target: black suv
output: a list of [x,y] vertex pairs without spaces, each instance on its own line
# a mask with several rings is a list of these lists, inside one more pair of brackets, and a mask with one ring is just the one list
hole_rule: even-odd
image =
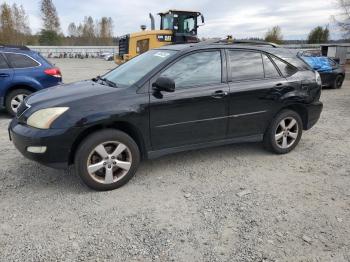
[[141,159],[154,158],[171,153],[239,142],[250,142],[263,141],[267,149],[279,154],[288,153],[297,146],[302,135],[302,130],[308,130],[318,121],[323,105],[319,100],[321,92],[321,83],[319,74],[311,69],[306,63],[290,51],[280,48],[225,44],[200,44],[173,45],[149,51],[135,58],[102,76],[89,80],[55,87],[41,91],[26,98],[19,108],[16,117],[11,123],[9,129],[10,137],[17,148],[26,157],[52,167],[63,167],[75,163],[76,171],[87,185],[96,190],[108,190],[117,188],[128,182],[134,175]]

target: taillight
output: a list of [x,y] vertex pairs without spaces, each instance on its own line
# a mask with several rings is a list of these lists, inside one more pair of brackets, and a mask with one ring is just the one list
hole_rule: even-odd
[[45,70],[44,69],[44,73],[51,76],[59,78],[63,77],[62,76],[61,72],[59,68],[50,68]]

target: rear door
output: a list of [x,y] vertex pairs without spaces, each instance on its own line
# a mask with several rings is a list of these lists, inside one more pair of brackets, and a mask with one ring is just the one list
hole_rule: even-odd
[[11,84],[13,77],[13,69],[11,68],[10,67],[7,61],[2,53],[0,53],[0,98],[3,98],[7,89]]
[[286,84],[286,80],[275,67],[275,65],[267,55],[258,51],[242,50],[228,50],[230,98],[229,120],[228,137],[239,137],[263,134],[272,116],[277,109],[279,90]]
[[175,81],[176,88],[174,93],[170,93],[162,92],[161,96],[157,96],[151,92],[150,95],[150,122],[152,145],[154,150],[169,148],[173,147],[184,146],[222,139],[226,137],[228,121],[228,95],[229,89],[226,78],[226,65],[224,57],[224,52],[220,50],[206,50],[188,54],[180,58],[172,64],[151,81],[151,85],[159,75],[171,78]]

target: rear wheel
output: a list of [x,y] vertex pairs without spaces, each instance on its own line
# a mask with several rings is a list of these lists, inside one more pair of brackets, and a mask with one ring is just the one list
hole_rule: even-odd
[[28,90],[24,89],[16,89],[8,94],[5,101],[5,104],[7,112],[13,116],[15,116],[17,112],[19,106],[27,96],[29,96],[32,92]]
[[100,131],[89,136],[83,141],[76,154],[75,161],[76,171],[87,186],[96,190],[112,190],[120,187],[127,183],[134,175],[138,167],[140,160],[140,153],[137,145],[132,138],[125,133],[117,130],[110,129],[106,130]]
[[337,75],[336,79],[334,81],[332,88],[335,89],[340,89],[342,87],[344,79],[343,75]]
[[299,115],[295,112],[291,110],[283,110],[277,115],[266,132],[264,136],[264,144],[267,149],[275,153],[280,154],[284,154],[288,153],[294,149],[298,144],[301,138],[302,134],[302,121]]

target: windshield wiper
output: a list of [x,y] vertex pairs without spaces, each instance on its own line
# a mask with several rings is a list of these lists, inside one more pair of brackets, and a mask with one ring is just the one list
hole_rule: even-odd
[[97,77],[92,79],[92,81],[96,82],[101,81],[101,84],[107,84],[108,86],[117,88],[118,87],[117,84],[112,81],[109,80],[105,78],[100,77],[102,76],[97,76]]

